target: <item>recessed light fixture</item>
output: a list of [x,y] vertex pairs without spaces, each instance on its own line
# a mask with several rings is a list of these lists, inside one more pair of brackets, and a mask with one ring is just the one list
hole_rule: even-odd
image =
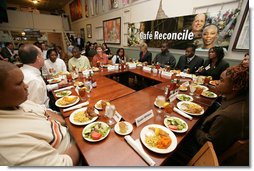
[[31,1],[35,4],[39,3],[39,1],[37,0],[33,0]]

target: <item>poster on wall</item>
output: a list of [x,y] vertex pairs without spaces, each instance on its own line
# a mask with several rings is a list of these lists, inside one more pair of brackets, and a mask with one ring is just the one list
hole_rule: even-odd
[[103,35],[104,41],[105,43],[116,44],[120,44],[121,42],[121,18],[119,17],[120,18],[116,18],[108,20],[103,21]]
[[89,16],[89,11],[88,4],[88,0],[86,0],[84,1],[85,7],[85,15],[87,19]]
[[82,18],[82,9],[81,0],[75,0],[69,4],[71,19],[73,21],[75,21]]
[[185,49],[189,44],[193,44],[197,46],[197,50],[205,51],[214,46],[221,46],[227,50],[234,30],[237,18],[240,12],[240,9],[229,9],[225,11],[221,11],[214,13],[205,13],[185,16],[148,21],[136,23],[130,23],[128,26],[128,46],[138,46],[143,42],[147,43],[149,47],[153,47],[157,48],[161,47],[161,43],[168,42],[171,49]]

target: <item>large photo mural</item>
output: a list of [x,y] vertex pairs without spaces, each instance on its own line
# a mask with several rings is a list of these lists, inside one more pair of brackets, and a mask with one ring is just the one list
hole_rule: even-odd
[[169,18],[150,21],[141,22],[137,23],[130,23],[128,26],[128,45],[133,47],[138,46],[143,42],[147,43],[149,47],[159,48],[163,42],[168,42],[171,49],[185,49],[187,45],[191,44],[195,44],[197,46],[197,50],[207,50],[214,46],[220,46],[228,50],[229,43],[234,30],[238,15],[239,15],[240,11],[239,9],[230,9],[225,11],[220,11],[216,13],[204,13],[193,15],[184,16],[173,18]]

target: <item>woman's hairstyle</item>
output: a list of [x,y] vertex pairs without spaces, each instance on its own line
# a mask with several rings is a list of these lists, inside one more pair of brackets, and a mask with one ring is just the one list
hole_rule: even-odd
[[56,50],[57,49],[51,49],[47,50],[46,58],[49,59],[50,56],[53,51],[57,54],[58,54]]
[[233,66],[226,69],[226,76],[231,78],[230,79],[232,80],[233,87],[237,88],[240,91],[237,93],[248,93],[249,91],[249,67],[244,67],[240,65],[235,65],[237,66]]
[[204,26],[202,36],[204,34],[205,30],[209,27],[215,27],[217,31],[217,35],[219,33],[219,29],[217,25],[213,24],[209,24]]
[[125,57],[125,52],[124,48],[119,48],[116,53],[119,57],[119,53],[122,49],[123,53],[123,56],[121,57]]
[[148,45],[146,43],[142,43],[140,46],[140,48],[145,48],[147,51]]
[[218,60],[217,59],[216,65],[216,67],[223,58],[224,58],[225,54],[223,48],[218,46],[215,46],[211,48],[210,47],[209,51],[212,50],[215,52]]
[[106,43],[102,43],[102,45],[104,45],[107,50],[108,47]]

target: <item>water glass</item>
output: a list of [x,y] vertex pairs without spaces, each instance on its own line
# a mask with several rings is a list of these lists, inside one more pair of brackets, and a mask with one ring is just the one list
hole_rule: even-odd
[[87,97],[90,98],[90,94],[92,87],[92,85],[90,81],[86,81],[84,84],[84,85],[86,89]]
[[189,94],[193,96],[196,89],[196,84],[191,83],[189,87],[190,87],[190,93]]
[[166,101],[166,100],[165,96],[159,95],[158,97],[157,95],[156,101],[156,105],[160,108],[156,111],[159,113],[163,113],[162,112],[161,108],[163,108]]

